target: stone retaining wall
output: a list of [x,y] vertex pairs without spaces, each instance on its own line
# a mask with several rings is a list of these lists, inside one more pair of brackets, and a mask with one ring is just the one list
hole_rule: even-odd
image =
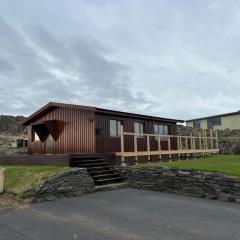
[[0,165],[28,165],[47,166],[70,166],[69,154],[58,154],[46,155],[42,154],[30,155],[23,154],[25,155],[0,155]]
[[32,201],[33,203],[53,200],[57,198],[68,197],[80,196],[84,194],[93,192],[94,190],[94,182],[92,178],[90,176],[85,168],[82,168],[74,170],[63,173],[57,174],[49,178],[38,187],[35,191],[32,196]]
[[206,173],[194,170],[178,170],[174,168],[168,168],[162,167],[155,169],[138,169],[127,167],[119,167],[118,170],[128,182],[130,187],[143,189],[150,190],[154,190],[164,192],[173,193],[196,197],[215,199],[224,200],[222,201],[240,202],[240,178],[229,177],[219,174],[210,173]]

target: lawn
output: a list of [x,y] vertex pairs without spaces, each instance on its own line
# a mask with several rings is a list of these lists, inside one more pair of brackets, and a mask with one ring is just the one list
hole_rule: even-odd
[[175,167],[179,169],[188,169],[190,168],[206,172],[219,173],[220,173],[231,176],[235,176],[240,177],[240,155],[224,155],[220,156],[216,156],[212,157],[202,158],[195,160],[188,160],[169,162],[154,163],[148,164],[140,164],[133,167],[140,168],[156,168],[160,166],[173,167]]
[[10,193],[18,194],[19,195],[23,194],[27,191],[31,190],[38,186],[38,185],[49,177],[57,173],[64,172],[70,169],[68,167],[54,166],[0,166],[1,167],[5,168],[5,172],[4,191]]

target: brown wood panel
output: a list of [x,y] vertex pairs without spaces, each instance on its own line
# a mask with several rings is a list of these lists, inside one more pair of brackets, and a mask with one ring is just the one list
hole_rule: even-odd
[[0,155],[0,165],[33,165],[40,166],[44,165],[53,166],[70,166],[69,155],[65,154],[67,155],[58,154],[60,155],[54,154],[56,155],[47,155],[40,154],[36,155]]
[[[57,139],[53,141],[52,152],[54,154],[81,153],[95,153],[95,129],[94,112],[91,111],[72,108],[54,108],[49,111],[39,118],[34,122],[32,124],[45,121],[56,120],[57,127],[56,128],[60,133]],[[30,139],[28,153],[45,153],[44,146],[44,142],[38,141],[32,142],[32,128],[33,127],[29,126],[28,135]]]
[[[175,135],[176,133],[176,123],[159,121],[144,120],[136,118],[132,118],[116,115],[109,115],[100,113],[96,113],[96,128],[101,128],[101,134],[96,136],[96,152],[99,153],[116,152],[120,152],[120,137],[110,137],[110,120],[112,119],[122,121],[124,130],[124,132],[134,132],[134,122],[144,122],[144,133],[154,133],[154,124],[167,124],[169,127],[170,134]],[[134,141],[133,136],[125,136],[124,141],[124,147],[125,151],[134,151]],[[139,151],[146,151],[147,146],[147,142],[146,138],[142,137],[137,139],[138,143],[138,147]],[[158,145],[156,140],[154,137],[150,139],[150,145],[152,150],[157,150]],[[163,150],[167,148],[167,141],[162,141]],[[172,146],[177,146],[173,141]]]

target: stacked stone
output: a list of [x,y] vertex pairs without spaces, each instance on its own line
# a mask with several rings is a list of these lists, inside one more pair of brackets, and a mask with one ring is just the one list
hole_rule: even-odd
[[141,169],[126,167],[122,168],[118,168],[124,178],[127,180],[130,187],[163,192],[173,193],[190,196],[197,197],[224,200],[222,201],[240,202],[240,178],[231,177],[225,176],[221,174],[210,173],[206,173],[190,169],[183,170],[179,170],[175,168],[170,168],[162,167],[155,169]]
[[63,173],[57,174],[49,178],[38,187],[35,191],[32,197],[32,202],[40,202],[53,200],[57,198],[68,197],[80,196],[84,194],[93,192],[94,190],[94,182],[92,178],[90,176],[85,168],[81,168],[81,169],[74,170]]

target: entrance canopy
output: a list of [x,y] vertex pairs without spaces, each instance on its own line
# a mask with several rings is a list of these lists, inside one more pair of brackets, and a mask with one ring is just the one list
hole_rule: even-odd
[[60,126],[62,125],[60,121],[56,120],[47,120],[45,121],[37,122],[31,125],[33,130],[36,132],[39,137],[40,141],[43,142],[46,140],[49,135],[51,135],[55,141],[57,140],[61,132],[61,128]]

